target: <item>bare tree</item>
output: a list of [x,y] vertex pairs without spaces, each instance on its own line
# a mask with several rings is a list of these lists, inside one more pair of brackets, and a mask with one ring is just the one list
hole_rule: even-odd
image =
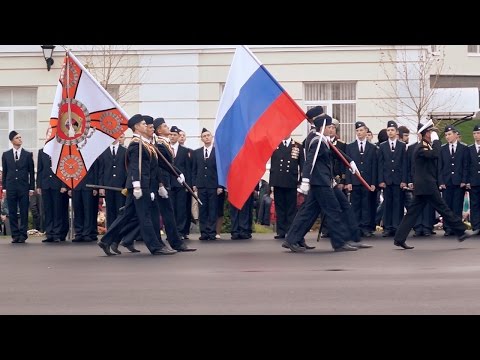
[[85,50],[87,55],[79,56],[88,70],[96,79],[112,96],[120,105],[124,105],[131,99],[143,77],[143,73],[141,73],[136,55],[131,52],[131,46],[127,45],[95,45]]
[[380,66],[384,77],[384,81],[377,81],[376,85],[380,91],[382,100],[378,101],[378,106],[391,116],[395,118],[405,118],[414,127],[431,112],[440,111],[446,111],[453,106],[455,101],[454,96],[441,97],[438,93],[437,82],[444,69],[445,59],[444,47],[438,46],[434,49],[430,45],[421,47],[398,46],[381,52]]

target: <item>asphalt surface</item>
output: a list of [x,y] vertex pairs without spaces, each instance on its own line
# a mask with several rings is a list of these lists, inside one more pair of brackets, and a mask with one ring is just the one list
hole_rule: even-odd
[[480,314],[480,238],[471,238],[460,244],[454,237],[444,237],[440,230],[437,236],[429,238],[409,238],[408,243],[416,248],[412,250],[403,250],[394,246],[392,238],[382,239],[379,234],[368,242],[375,247],[354,252],[334,253],[326,239],[316,242],[316,233],[309,234],[306,241],[317,248],[304,253],[293,253],[281,247],[281,240],[273,240],[273,234],[254,234],[254,240],[230,240],[228,234],[221,235],[225,240],[205,242],[190,239],[189,246],[199,248],[196,252],[162,256],[151,256],[141,242],[136,245],[142,252],[134,255],[126,251],[121,255],[107,257],[95,243],[41,243],[42,238],[30,237],[25,244],[11,244],[8,237],[0,237],[0,314],[260,314]]

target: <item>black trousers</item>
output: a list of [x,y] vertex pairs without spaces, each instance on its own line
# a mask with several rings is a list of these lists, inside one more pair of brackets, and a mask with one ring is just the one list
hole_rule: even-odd
[[461,218],[454,214],[452,210],[447,205],[440,195],[440,193],[437,189],[433,194],[427,195],[415,195],[412,203],[396,232],[394,239],[395,242],[401,243],[405,242],[410,231],[415,224],[419,216],[422,212],[426,204],[431,204],[434,209],[443,216],[444,221],[448,226],[456,235],[460,235],[464,233],[466,229],[466,225],[463,223]]
[[176,248],[180,247],[184,243],[178,231],[177,226],[175,219],[174,212],[170,197],[168,198],[163,198],[157,195],[158,203],[158,207],[164,223],[166,236],[169,243],[172,248]]
[[296,187],[292,188],[274,187],[274,195],[276,218],[276,230],[278,235],[283,236],[287,234],[295,216],[296,212],[297,191]]
[[218,203],[217,188],[198,188],[198,194],[199,198],[203,204],[202,206],[199,206],[199,221],[201,236],[203,237],[207,237],[211,239],[215,239],[216,233],[216,225],[218,213],[217,209],[218,207]]
[[372,207],[377,194],[368,190],[362,185],[353,185],[353,189],[350,196],[351,201],[357,221],[362,232],[371,232],[375,230],[372,226],[372,211],[374,212],[377,210]]
[[106,209],[106,228],[108,229],[114,222],[118,215],[119,209],[125,205],[126,197],[118,191],[108,190],[105,191]]
[[473,230],[475,230],[480,229],[480,186],[472,186],[471,190],[469,191],[470,193],[470,218]]
[[74,214],[74,220],[75,238],[84,238],[96,241],[98,233],[97,224],[98,206],[99,200],[98,194],[94,197],[92,190],[72,190],[72,198]]
[[180,231],[184,236],[190,234],[190,230],[192,219],[192,196],[190,193],[186,193],[186,213],[185,226],[183,230],[184,231]]
[[405,196],[404,192],[399,185],[387,185],[384,189],[383,193],[384,195],[384,201],[383,226],[385,231],[395,232],[399,225],[404,215]]
[[324,186],[311,186],[311,189],[304,203],[300,208],[296,215],[288,233],[286,239],[289,243],[294,244],[301,242],[306,234],[311,228],[312,220],[317,218],[321,211],[324,213],[329,225],[330,240],[333,248],[335,249],[344,245],[346,241],[353,240],[351,230],[345,219],[339,202],[337,196],[332,188]]
[[[12,238],[16,238],[20,237],[24,239],[28,238],[27,232],[28,222],[29,200],[29,189],[25,190],[7,190],[7,201],[9,213],[9,217],[11,230],[11,234]],[[18,218],[18,211],[20,215],[20,223],[19,225]]]
[[[442,196],[448,206],[453,212],[453,213],[461,218],[462,216],[463,207],[465,191],[465,188],[462,188],[458,185],[450,185],[443,191]],[[448,225],[444,226],[445,232],[452,232]]]
[[247,200],[241,210],[239,210],[230,204],[231,224],[231,232],[232,236],[240,236],[238,235],[246,236],[250,236],[252,233],[253,211],[253,193]]
[[187,193],[184,187],[172,187],[169,192],[169,196],[171,199],[177,229],[181,236],[185,235],[185,230],[187,219]]
[[[44,225],[47,238],[65,239],[66,235],[68,232],[68,197],[67,193],[60,193],[60,189],[42,189],[42,193],[44,217]],[[65,224],[67,224],[66,231],[65,230]]]
[[162,248],[154,229],[151,215],[152,207],[156,206],[150,197],[150,193],[148,189],[142,188],[143,196],[137,200],[133,195],[133,190],[129,188],[129,193],[127,197],[124,211],[113,223],[102,238],[101,241],[106,244],[111,245],[114,241],[119,243],[120,233],[126,225],[133,230],[138,226],[140,229],[141,236],[146,246],[151,253]]

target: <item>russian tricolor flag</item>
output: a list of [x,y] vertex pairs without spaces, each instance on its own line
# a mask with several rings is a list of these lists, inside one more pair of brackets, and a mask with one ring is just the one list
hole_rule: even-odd
[[215,143],[217,167],[219,184],[226,187],[229,194],[229,202],[240,210],[266,170],[266,164],[279,143],[295,129],[306,117],[304,112],[286,92],[249,49],[244,46],[239,46],[236,50],[216,117],[215,132]]

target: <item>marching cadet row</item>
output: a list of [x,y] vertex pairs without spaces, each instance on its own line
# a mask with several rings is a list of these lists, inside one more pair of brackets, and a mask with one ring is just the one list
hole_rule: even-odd
[[[133,195],[132,190],[136,190],[128,173],[133,165],[129,166],[129,149],[137,143],[139,138],[147,145],[143,147],[142,158],[156,156],[160,170],[154,174],[144,170],[141,181],[141,186],[145,185],[145,176],[152,177],[151,182],[157,182],[157,191],[146,192],[147,196],[152,194],[162,215],[170,247],[178,251],[195,251],[186,246],[182,240],[188,239],[191,217],[191,198],[182,185],[187,177],[201,200],[207,206],[200,207],[200,227],[202,234],[201,239],[215,238],[215,224],[217,216],[217,193],[223,191],[217,181],[213,138],[208,130],[203,129],[202,136],[205,146],[195,151],[189,149],[180,144],[179,140],[185,143],[185,133],[176,127],[168,128],[163,118],[155,119],[151,117],[138,115],[129,120],[129,128],[139,127],[128,149],[123,146],[124,139],[123,135],[116,141],[93,163],[86,176],[72,192],[51,170],[51,158],[40,149],[38,156],[37,177],[37,192],[42,195],[44,203],[46,239],[42,242],[55,242],[64,241],[69,230],[68,205],[68,196],[72,195],[74,218],[75,242],[88,242],[97,240],[97,216],[99,195],[105,196],[107,206],[107,228],[112,228],[115,220],[119,218],[119,209],[126,208],[131,198],[123,196],[121,192],[112,190],[103,190],[101,186],[113,187],[121,189],[130,187],[129,195]],[[35,180],[33,154],[22,148],[22,136],[13,130],[9,136],[14,148],[5,152],[2,157],[3,173],[3,188],[9,211],[12,234],[12,243],[24,243],[27,238],[28,203],[29,195],[34,194]],[[133,240],[141,238],[140,233],[141,228],[137,227],[134,231],[130,231],[125,243],[129,250],[137,251],[133,245]],[[156,232],[160,235],[159,216],[152,216]],[[87,187],[86,184],[97,184],[101,191]],[[147,203],[144,209],[156,211],[156,207]],[[137,169],[144,168],[149,161],[145,160]],[[20,224],[15,210],[20,208]],[[149,132],[143,132],[143,121]],[[174,170],[167,166],[166,161],[173,165]],[[114,244],[115,253],[120,253]],[[113,254],[108,247],[106,253]],[[170,249],[168,253],[177,252]]]
[[[396,121],[389,121],[383,133],[385,138],[380,137],[377,147],[369,141],[367,135],[368,130],[364,122],[355,122],[356,140],[348,145],[339,140],[336,132],[339,125],[338,121],[324,114],[321,105],[307,111],[308,120],[319,118],[323,120],[330,118],[334,126],[326,126],[324,135],[338,148],[354,161],[361,175],[370,186],[370,191],[364,187],[356,176],[349,172],[338,158],[333,158],[332,176],[335,180],[337,188],[348,192],[361,236],[371,237],[379,220],[375,221],[379,200],[380,190],[383,190],[382,218],[384,230],[382,236],[394,236],[404,215],[404,209],[412,203],[414,186],[413,181],[415,170],[413,157],[419,143],[408,145],[402,141],[408,141],[408,129],[402,127],[402,133],[400,137]],[[454,127],[447,126],[444,132],[448,143],[441,147],[438,162],[438,186],[447,205],[460,218],[462,213],[464,194],[466,190],[470,190],[472,226],[474,230],[480,229],[480,126],[475,126],[473,132],[476,143],[468,147],[458,141],[458,133]],[[270,174],[270,184],[273,188],[278,222],[276,239],[285,239],[296,213],[296,189],[299,184],[305,161],[305,156],[310,147],[310,142],[317,130],[313,129],[302,144],[288,138],[280,144],[272,156]],[[428,204],[416,221],[414,228],[416,236],[427,236],[433,233],[434,209]],[[445,225],[445,236],[454,235],[448,224]],[[327,217],[325,224],[329,228]]]

